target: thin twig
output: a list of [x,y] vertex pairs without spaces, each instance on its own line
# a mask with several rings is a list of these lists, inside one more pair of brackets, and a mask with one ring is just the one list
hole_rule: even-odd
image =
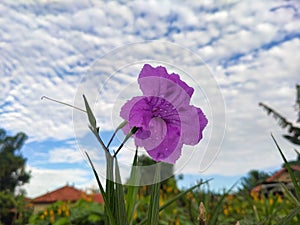
[[43,96],[42,95],[41,100],[46,99],[57,103],[62,104],[67,106],[78,110],[86,113],[86,111],[82,109],[67,103],[62,102],[48,97],[47,96]]

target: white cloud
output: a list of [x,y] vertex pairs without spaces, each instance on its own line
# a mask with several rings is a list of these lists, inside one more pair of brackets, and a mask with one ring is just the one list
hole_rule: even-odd
[[[291,119],[296,118],[292,106],[295,100],[295,85],[299,80],[299,54],[295,54],[300,48],[299,35],[299,3],[294,1],[289,3],[277,1],[188,1],[133,1],[129,2],[107,1],[70,1],[61,2],[45,1],[1,1],[0,6],[0,68],[2,72],[0,82],[0,122],[4,128],[12,132],[24,131],[29,135],[31,142],[50,140],[71,140],[74,136],[72,110],[62,105],[46,101],[40,101],[40,97],[44,95],[72,104],[78,90],[88,95],[103,130],[109,130],[119,122],[117,112],[111,113],[118,106],[137,91],[133,89],[136,76],[139,70],[138,65],[127,65],[104,86],[105,94],[98,94],[104,75],[95,77],[87,81],[82,79],[90,68],[94,69],[94,63],[106,53],[126,44],[153,39],[169,41],[188,48],[203,58],[212,71],[224,97],[226,108],[226,133],[220,154],[207,171],[211,173],[232,175],[244,173],[253,167],[260,169],[279,165],[280,159],[268,134],[272,130],[286,149],[294,148],[278,136],[283,132],[272,118],[268,118],[258,105],[260,101],[265,102]],[[61,148],[50,151],[50,160],[44,163],[61,161],[80,162],[79,157],[71,149]],[[189,55],[176,54],[170,50],[170,54],[160,57],[173,57],[179,69],[192,73],[199,68],[189,64]],[[99,71],[104,73],[119,68],[116,62],[121,64],[135,59],[132,52],[101,64]],[[142,49],[135,49],[135,55],[145,56],[158,55],[165,49],[163,45],[155,49],[150,46]],[[82,137],[88,131],[86,118],[84,113],[77,118],[82,119],[76,137]],[[201,80],[199,100],[205,99],[205,94],[213,96],[211,89]],[[194,172],[199,163],[191,161],[183,171]],[[208,113],[215,102],[204,102],[203,107]],[[82,98],[74,103],[84,108]],[[80,85],[85,84],[88,90],[81,90]],[[286,154],[291,158],[295,156],[287,150]],[[36,174],[42,169],[33,168]],[[40,186],[34,177],[34,185]],[[119,97],[121,92],[127,95]],[[122,155],[125,161],[130,160]],[[214,154],[219,149],[213,149]],[[57,155],[65,156],[59,159]]]
[[72,185],[76,184],[76,187],[88,187],[85,185],[94,183],[93,178],[90,171],[86,170],[73,168],[71,169],[47,169],[35,167],[28,167],[28,170],[30,170],[32,176],[29,184],[25,184],[23,188],[26,190],[28,197],[36,197],[40,195],[44,194],[48,191],[52,191],[58,188],[67,184]]
[[75,149],[59,148],[55,148],[52,150],[50,150],[49,155],[49,163],[73,163],[82,162],[84,159],[82,154],[80,154],[80,152]]

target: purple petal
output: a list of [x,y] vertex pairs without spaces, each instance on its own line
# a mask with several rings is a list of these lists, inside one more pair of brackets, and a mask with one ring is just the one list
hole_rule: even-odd
[[[140,143],[146,150],[151,157],[156,161],[160,161],[174,164],[181,154],[182,144],[180,141],[180,128],[171,124],[165,124],[165,126],[162,126],[162,120],[158,120],[157,119],[153,120],[153,126],[151,128],[153,136],[151,139],[147,140],[147,143],[143,142],[144,143]],[[160,133],[164,133],[166,134],[162,136],[158,134]],[[155,131],[158,135],[154,135]],[[160,123],[160,125],[157,124]]]
[[[170,74],[169,75],[165,67],[159,66],[155,68],[148,64],[145,64],[140,72],[138,80],[144,95],[148,95],[147,93],[149,90],[149,88],[152,89],[151,86],[144,86],[140,84],[140,80],[144,78],[154,77],[159,78],[163,78],[162,83],[164,79],[166,79],[172,82],[173,86],[176,84],[175,86],[179,86],[183,91],[185,91],[188,96],[191,97],[194,91],[194,89],[181,80],[180,79],[179,75],[174,73]],[[161,91],[165,91],[166,89],[166,85],[162,84],[160,89],[157,90]],[[150,85],[151,85],[155,84],[151,82]],[[153,96],[157,96],[159,95],[155,95]],[[158,92],[158,93],[162,94],[159,92]]]
[[132,127],[138,127],[139,129],[136,134],[137,137],[144,139],[150,136],[149,128],[148,128],[150,120],[151,120],[152,116],[151,107],[147,102],[147,101],[146,97],[135,97],[130,100],[130,101],[126,102],[122,108],[121,107],[121,112],[120,114],[122,118],[128,121],[128,123],[123,129],[123,131],[128,133]]
[[199,108],[192,106],[187,106],[179,110],[179,114],[181,122],[182,134],[183,143],[189,145],[196,145],[202,138],[202,133],[204,129],[207,124],[207,120],[203,113]]
[[207,126],[208,122],[207,118],[206,117],[200,108],[196,108],[198,113],[198,115],[200,126],[200,134],[201,134],[199,138],[199,139],[198,143],[202,138],[202,134],[205,127]]
[[150,77],[140,78],[139,80],[139,84],[144,96],[158,97],[164,99],[169,102],[175,107],[178,108],[184,105],[189,105],[190,99],[191,98],[186,92],[186,91],[169,79],[159,77],[151,76]]
[[[130,100],[127,101],[122,107],[120,112],[120,116],[125,120],[129,122],[129,118],[130,112],[132,108],[136,103],[137,102],[143,98],[142,96],[137,96],[139,97],[135,97]],[[127,135],[130,131],[132,127],[131,127],[128,122],[122,129],[125,134]]]

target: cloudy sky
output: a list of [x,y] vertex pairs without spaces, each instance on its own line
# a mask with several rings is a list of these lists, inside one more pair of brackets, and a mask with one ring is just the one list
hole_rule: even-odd
[[[296,94],[295,85],[300,83],[299,73],[300,69],[300,1],[221,0],[211,1],[123,1],[69,0],[61,1],[49,0],[5,1],[0,2],[0,64],[1,70],[0,89],[0,125],[11,135],[24,131],[29,137],[21,152],[27,159],[27,167],[32,173],[30,184],[26,185],[28,195],[33,197],[69,183],[81,188],[95,185],[92,174],[83,156],[83,151],[87,149],[96,161],[102,159],[92,140],[87,133],[87,120],[82,113],[62,105],[41,99],[43,95],[83,108],[82,93],[86,94],[94,110],[101,128],[101,135],[106,141],[113,130],[121,120],[118,116],[120,105],[129,98],[139,93],[135,80],[143,63],[162,64],[167,67],[168,71],[180,73],[189,85],[195,88],[194,104],[204,109],[210,122],[205,132],[203,141],[197,147],[183,149],[182,160],[175,167],[175,172],[185,174],[185,185],[189,186],[201,178],[215,178],[212,184],[217,188],[231,185],[252,168],[270,172],[280,168],[282,161],[269,134],[273,133],[289,159],[295,158],[294,147],[280,136],[283,132],[274,119],[268,116],[257,104],[263,102],[275,108],[294,122],[297,118],[294,107]],[[132,156],[125,151],[119,156],[125,171]]]

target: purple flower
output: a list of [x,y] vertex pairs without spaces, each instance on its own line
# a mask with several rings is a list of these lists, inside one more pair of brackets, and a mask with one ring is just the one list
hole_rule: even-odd
[[168,75],[166,68],[159,66],[154,69],[151,65],[145,64],[139,75],[138,82],[143,95],[133,98],[125,103],[121,109],[120,115],[124,119],[128,121],[127,125],[122,130],[127,134],[133,126],[138,127],[138,131],[134,134],[135,144],[138,146],[144,147],[150,156],[156,161],[161,161],[171,163],[175,163],[180,156],[183,144],[194,145],[198,143],[202,138],[202,133],[208,121],[200,108],[190,105],[190,99],[195,89],[190,87],[180,79],[179,75],[173,73]]

